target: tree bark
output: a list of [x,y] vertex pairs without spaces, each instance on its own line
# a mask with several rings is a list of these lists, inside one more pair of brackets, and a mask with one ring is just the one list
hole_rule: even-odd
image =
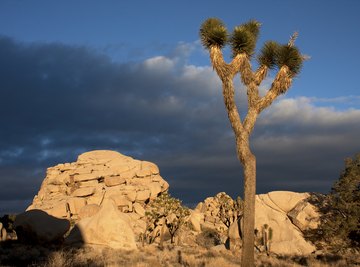
[[162,249],[165,247],[163,245],[164,241],[165,227],[166,227],[165,224],[165,218],[163,218],[162,221],[162,225],[160,233],[160,239],[159,248]]
[[256,158],[250,150],[248,136],[242,136],[241,138],[237,138],[238,141],[236,142],[237,148],[237,152],[240,160],[243,166],[244,182],[244,211],[243,216],[244,220],[243,227],[243,236],[242,259],[242,267],[250,267],[254,266],[254,242],[255,220],[255,207],[256,185]]
[[256,163],[255,156],[251,158],[246,160],[244,164],[244,228],[243,241],[242,264],[245,267],[254,266],[254,241],[255,219],[255,210],[256,178]]

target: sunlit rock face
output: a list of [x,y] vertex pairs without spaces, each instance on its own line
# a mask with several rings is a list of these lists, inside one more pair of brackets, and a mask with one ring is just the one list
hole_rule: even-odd
[[37,195],[34,197],[33,202],[26,210],[40,209],[57,218],[66,218],[76,222],[95,215],[102,209],[103,205],[109,201],[115,205],[129,220],[129,223],[135,234],[141,233],[145,230],[146,224],[143,219],[145,214],[144,210],[148,202],[167,190],[169,186],[167,182],[160,176],[159,169],[154,163],[134,159],[114,151],[102,150],[97,150],[84,153],[79,156],[76,162],[60,164],[47,169],[46,176]]
[[100,209],[95,215],[81,219],[75,226],[65,240],[65,243],[69,245],[74,244],[91,244],[111,247],[115,249],[132,250],[136,249],[136,238],[129,219],[125,213],[120,212],[112,199],[106,199]]
[[255,227],[261,232],[265,224],[272,229],[272,237],[270,243],[270,250],[276,254],[305,255],[309,254],[315,251],[316,249],[312,243],[305,240],[302,231],[316,228],[319,222],[319,214],[314,206],[307,201],[310,195],[309,193],[300,193],[285,191],[276,191],[265,194],[256,195],[255,210]]

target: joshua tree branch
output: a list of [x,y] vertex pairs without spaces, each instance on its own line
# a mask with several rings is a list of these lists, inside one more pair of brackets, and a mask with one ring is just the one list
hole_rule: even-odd
[[[257,99],[256,103],[251,104],[251,106],[249,101],[248,113],[245,118],[244,123],[244,128],[250,136],[256,122],[258,115],[265,109],[272,104],[275,99],[280,95],[286,92],[291,85],[292,80],[288,66],[282,66],[278,72],[270,88],[264,97]],[[265,72],[267,71],[266,67],[260,72],[261,66],[257,72],[258,73]]]
[[236,136],[240,136],[244,131],[244,129],[234,98],[234,92],[233,79],[229,78],[225,80],[223,80],[223,90],[224,102],[228,113],[228,117],[230,121],[231,125]]
[[258,89],[257,80],[260,79],[259,75],[253,73],[249,57],[244,53],[242,53],[237,55],[241,62],[239,68],[241,80],[246,87],[247,87],[248,105],[250,107],[254,106],[259,99],[259,91]]
[[210,57],[214,68],[222,81],[223,87],[223,91],[224,101],[228,114],[229,119],[234,132],[236,135],[240,135],[244,130],[238,110],[234,98],[235,92],[233,84],[233,79],[238,70],[240,66],[242,61],[242,57],[238,55],[233,60],[229,65],[224,61],[221,49],[219,47],[213,46],[210,50]]
[[210,49],[210,57],[213,67],[217,73],[219,77],[222,81],[232,74],[232,69],[230,64],[228,64],[224,61],[222,52],[220,48],[221,47],[213,46]]
[[257,108],[259,113],[272,104],[275,99],[281,94],[285,93],[291,85],[292,81],[291,75],[288,67],[284,65],[280,69],[277,74],[272,84],[270,89],[268,90],[267,94],[258,101],[258,106]]
[[240,71],[241,81],[242,81],[244,85],[248,86],[250,84],[254,81],[254,76],[251,65],[249,57],[244,53],[243,53],[236,55],[241,59],[241,63],[239,71]]
[[250,107],[244,121],[244,128],[249,136],[250,136],[251,133],[254,127],[259,113],[258,110],[257,106],[252,106],[254,107]]
[[255,81],[255,83],[258,87],[260,85],[262,81],[266,78],[268,71],[268,67],[264,65],[263,65],[259,67],[255,73],[254,77]]

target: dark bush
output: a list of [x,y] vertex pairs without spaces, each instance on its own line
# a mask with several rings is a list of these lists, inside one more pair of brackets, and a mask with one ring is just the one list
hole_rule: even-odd
[[220,235],[216,230],[210,229],[206,229],[196,236],[196,243],[201,246],[207,248],[213,247],[214,246],[222,244]]
[[349,158],[345,160],[345,168],[342,172],[338,180],[334,184],[329,195],[322,197],[321,201],[317,200],[317,206],[322,214],[321,219],[321,223],[315,234],[320,241],[327,246],[336,250],[341,250],[345,248],[360,248],[360,153],[353,158]]

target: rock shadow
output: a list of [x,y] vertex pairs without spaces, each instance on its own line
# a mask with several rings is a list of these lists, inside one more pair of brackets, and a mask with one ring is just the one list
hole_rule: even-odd
[[[76,225],[71,228],[71,222],[66,219],[60,219],[49,214],[41,210],[33,209],[17,215],[12,227],[16,233],[17,239],[13,240],[8,240],[0,242],[0,266],[41,266],[55,258],[56,253],[57,255],[63,254],[65,256],[85,246],[81,231]],[[76,242],[65,242],[66,238],[70,232],[76,233]]]

